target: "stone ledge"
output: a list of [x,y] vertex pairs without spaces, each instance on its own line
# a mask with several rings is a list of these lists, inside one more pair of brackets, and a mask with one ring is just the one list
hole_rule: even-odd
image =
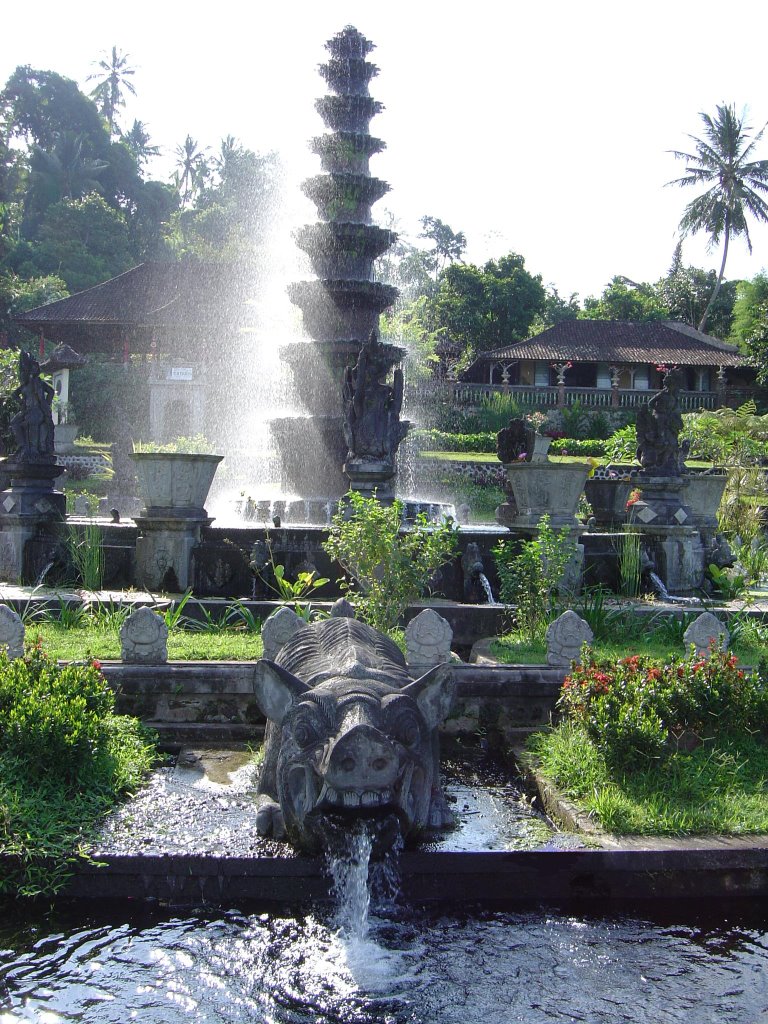
[[[411,902],[472,903],[482,900],[505,905],[556,904],[560,906],[597,900],[603,909],[613,906],[659,904],[682,900],[700,903],[717,899],[760,899],[768,895],[768,849],[754,845],[725,848],[717,842],[691,844],[678,840],[674,848],[604,850],[440,853],[424,851],[405,852],[401,857],[402,897]],[[161,856],[105,856],[97,863],[77,862],[74,876],[61,896],[77,900],[96,899],[162,901],[175,906],[227,906],[247,899],[262,905],[294,905],[330,898],[330,883],[321,860],[290,854],[283,857],[239,857],[187,855]]]

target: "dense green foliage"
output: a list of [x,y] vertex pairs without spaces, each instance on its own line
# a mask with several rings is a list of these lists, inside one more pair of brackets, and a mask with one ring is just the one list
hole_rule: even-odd
[[0,881],[0,894],[53,892],[66,881],[67,864],[116,800],[135,789],[154,760],[154,744],[136,720],[114,715],[114,696],[100,672],[97,662],[61,667],[47,658],[39,647],[32,648],[24,659],[10,661],[0,652],[0,853],[12,859],[5,864]]
[[765,734],[768,729],[768,691],[758,673],[748,674],[738,667],[736,656],[714,648],[708,656],[679,658],[661,664],[635,655],[616,661],[599,661],[588,653],[564,681],[558,705],[563,714],[585,731],[610,765],[628,769],[662,757],[680,742],[700,742],[721,733]]
[[406,608],[429,589],[438,570],[452,558],[457,546],[456,534],[448,523],[430,524],[424,514],[417,516],[413,524],[403,526],[403,505],[398,500],[387,506],[375,498],[366,498],[355,491],[346,496],[347,507],[340,509],[334,517],[328,539],[323,546],[328,555],[338,561],[347,576],[340,584],[352,599],[358,616],[371,625],[385,632],[395,628]]
[[496,433],[485,432],[481,433],[452,433],[431,429],[423,429],[410,432],[409,439],[419,450],[465,452],[481,452],[490,453],[496,451]]
[[607,441],[594,438],[580,438],[566,437],[553,439],[549,450],[550,454],[557,455],[605,457]]
[[731,335],[729,340],[737,345],[752,358],[757,368],[758,380],[763,384],[768,377],[768,275],[764,272],[758,274],[750,281],[739,282],[735,305]]
[[768,689],[763,671],[746,673],[729,652],[714,649],[704,658],[693,654],[658,661],[638,655],[617,659],[601,659],[585,651],[582,661],[565,680],[558,704],[564,718],[554,730],[533,735],[528,745],[529,756],[539,772],[573,798],[605,828],[619,833],[762,832],[768,828],[768,800],[764,784],[768,766],[765,739],[768,728]]
[[149,364],[131,361],[127,364],[117,363],[102,357],[95,357],[82,367],[71,371],[70,401],[71,413],[82,434],[99,439],[113,438],[116,419],[125,423],[147,423],[149,419]]
[[0,330],[9,331],[12,342],[29,344],[29,338],[10,322],[14,313],[99,283],[142,261],[194,257],[207,260],[249,259],[264,242],[277,200],[277,165],[274,155],[258,155],[240,146],[231,136],[224,140],[218,157],[212,158],[192,140],[192,175],[182,172],[169,183],[150,179],[146,173],[147,162],[158,152],[141,120],[124,132],[117,121],[126,91],[134,91],[125,57],[115,47],[100,64],[91,98],[82,93],[76,83],[52,71],[18,67],[0,93]]
[[548,624],[567,590],[567,570],[577,550],[568,526],[556,531],[550,526],[549,515],[544,515],[539,522],[537,534],[532,540],[523,542],[518,548],[512,541],[500,541],[493,551],[500,582],[499,600],[505,604],[514,606],[514,620],[517,631],[529,642],[540,641]]

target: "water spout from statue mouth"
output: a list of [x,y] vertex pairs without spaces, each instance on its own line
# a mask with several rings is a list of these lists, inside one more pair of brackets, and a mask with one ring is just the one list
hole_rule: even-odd
[[348,851],[350,832],[355,822],[364,821],[366,829],[371,838],[371,860],[382,860],[394,850],[400,849],[403,842],[403,822],[397,809],[390,807],[364,811],[351,814],[342,810],[326,811],[317,809],[311,813],[313,829],[318,837],[325,852],[331,857],[342,856]]

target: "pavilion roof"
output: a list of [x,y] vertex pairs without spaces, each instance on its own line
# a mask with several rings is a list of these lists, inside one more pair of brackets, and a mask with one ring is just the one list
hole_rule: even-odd
[[[743,366],[748,362],[736,347],[705,334],[685,324],[669,321],[632,322],[576,319],[563,321],[527,340],[482,353],[472,365],[497,361],[536,360],[555,362],[605,362],[613,364],[656,364],[694,366]],[[466,372],[468,377],[472,366]]]
[[124,340],[130,341],[132,350],[147,350],[154,337],[170,330],[195,330],[245,326],[254,319],[248,301],[254,289],[254,275],[243,264],[184,262],[145,262],[110,280],[86,290],[17,315],[14,319],[19,324],[57,342],[74,343],[80,351],[110,351]]

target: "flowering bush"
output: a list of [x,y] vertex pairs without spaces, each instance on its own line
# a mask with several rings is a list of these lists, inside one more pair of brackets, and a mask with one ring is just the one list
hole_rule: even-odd
[[616,662],[597,661],[586,650],[581,663],[565,678],[558,705],[563,714],[584,729],[609,762],[618,767],[634,767],[662,757],[684,744],[694,744],[722,733],[768,733],[768,690],[758,674],[748,674],[739,668],[736,657],[713,646],[709,656],[673,659],[663,664],[636,654]]

